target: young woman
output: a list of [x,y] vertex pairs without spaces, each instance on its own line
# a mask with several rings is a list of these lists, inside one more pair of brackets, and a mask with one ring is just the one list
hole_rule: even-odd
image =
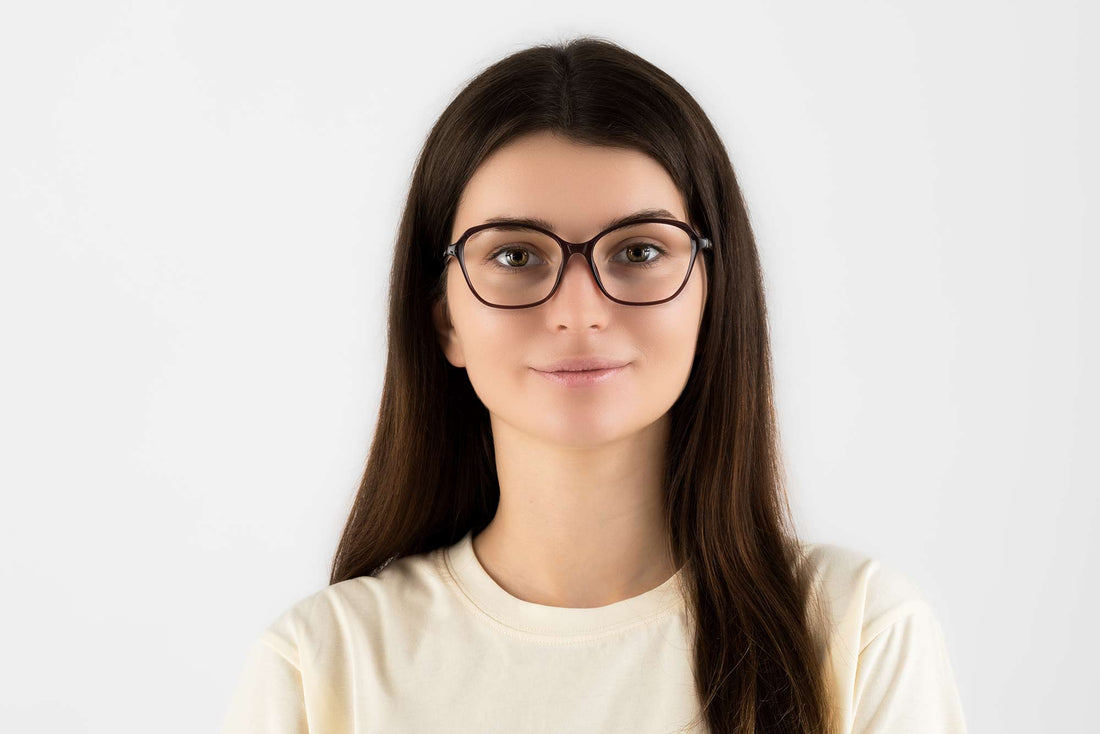
[[652,64],[604,39],[531,47],[492,65],[461,91],[436,122],[419,157],[397,240],[391,279],[388,361],[379,418],[364,476],[336,553],[329,586],[286,609],[254,642],[223,731],[281,733],[420,732],[747,732],[960,733],[966,731],[942,632],[927,601],[909,577],[844,546],[800,542],[792,525],[781,476],[762,276],[749,220],[728,155],[708,118],[684,88]]

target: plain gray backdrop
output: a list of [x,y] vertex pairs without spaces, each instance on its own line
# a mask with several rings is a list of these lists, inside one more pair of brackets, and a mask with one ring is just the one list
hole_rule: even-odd
[[1098,604],[1098,354],[1097,7],[1083,2],[605,2],[415,4],[220,2],[8,3],[0,13],[0,336],[0,466],[4,652],[0,675],[0,729],[16,732],[199,732],[219,725],[251,640],[291,603],[324,587],[374,427],[384,365],[386,290],[395,233],[415,158],[432,123],[458,90],[485,66],[528,45],[590,33],[618,42],[663,68],[694,94],[723,136],[747,200],[766,273],[782,432],[793,506],[804,538],[860,549],[918,581],[942,623],[971,732],[1083,731],[1093,723]]

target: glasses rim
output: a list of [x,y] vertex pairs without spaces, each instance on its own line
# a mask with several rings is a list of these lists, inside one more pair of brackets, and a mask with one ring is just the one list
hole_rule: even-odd
[[[687,284],[693,270],[697,254],[701,251],[706,252],[714,249],[710,239],[702,236],[688,223],[676,219],[647,217],[626,221],[605,229],[587,241],[576,243],[565,240],[554,232],[536,225],[511,225],[506,223],[490,222],[475,225],[467,229],[458,240],[447,247],[443,254],[443,261],[446,266],[448,256],[457,259],[465,280],[472,294],[482,303],[490,307],[504,309],[517,309],[534,307],[546,302],[555,294],[563,278],[565,267],[574,253],[584,257],[599,289],[609,300],[623,305],[640,306],[655,305],[667,302],[677,297]],[[671,296],[656,301],[636,302],[619,299],[608,293],[602,282],[592,256],[596,243],[607,234],[617,230],[646,223],[661,223],[675,226],[685,231],[690,237],[692,248],[689,264],[683,281]],[[489,302],[476,291],[467,272],[464,255],[464,245],[471,235],[483,230],[496,227],[504,227],[537,231],[554,239],[562,250],[562,260],[553,286],[545,297],[529,304],[515,305],[502,305]]]

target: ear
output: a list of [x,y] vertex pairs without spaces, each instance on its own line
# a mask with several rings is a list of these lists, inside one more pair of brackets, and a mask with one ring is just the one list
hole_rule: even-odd
[[448,362],[455,367],[462,368],[466,366],[464,355],[460,340],[450,319],[446,296],[433,304],[432,315],[434,325],[440,345]]

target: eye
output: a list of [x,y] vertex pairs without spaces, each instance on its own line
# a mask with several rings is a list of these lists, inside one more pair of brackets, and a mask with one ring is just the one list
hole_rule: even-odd
[[[494,252],[490,254],[488,259],[495,265],[504,269],[523,269],[529,262],[533,254],[526,248],[514,245],[507,245],[497,248]],[[501,262],[498,258],[504,255],[504,262]]]
[[666,254],[666,250],[655,243],[647,242],[635,242],[623,247],[620,251],[628,253],[627,258],[627,262],[640,265],[646,265],[653,262]]

